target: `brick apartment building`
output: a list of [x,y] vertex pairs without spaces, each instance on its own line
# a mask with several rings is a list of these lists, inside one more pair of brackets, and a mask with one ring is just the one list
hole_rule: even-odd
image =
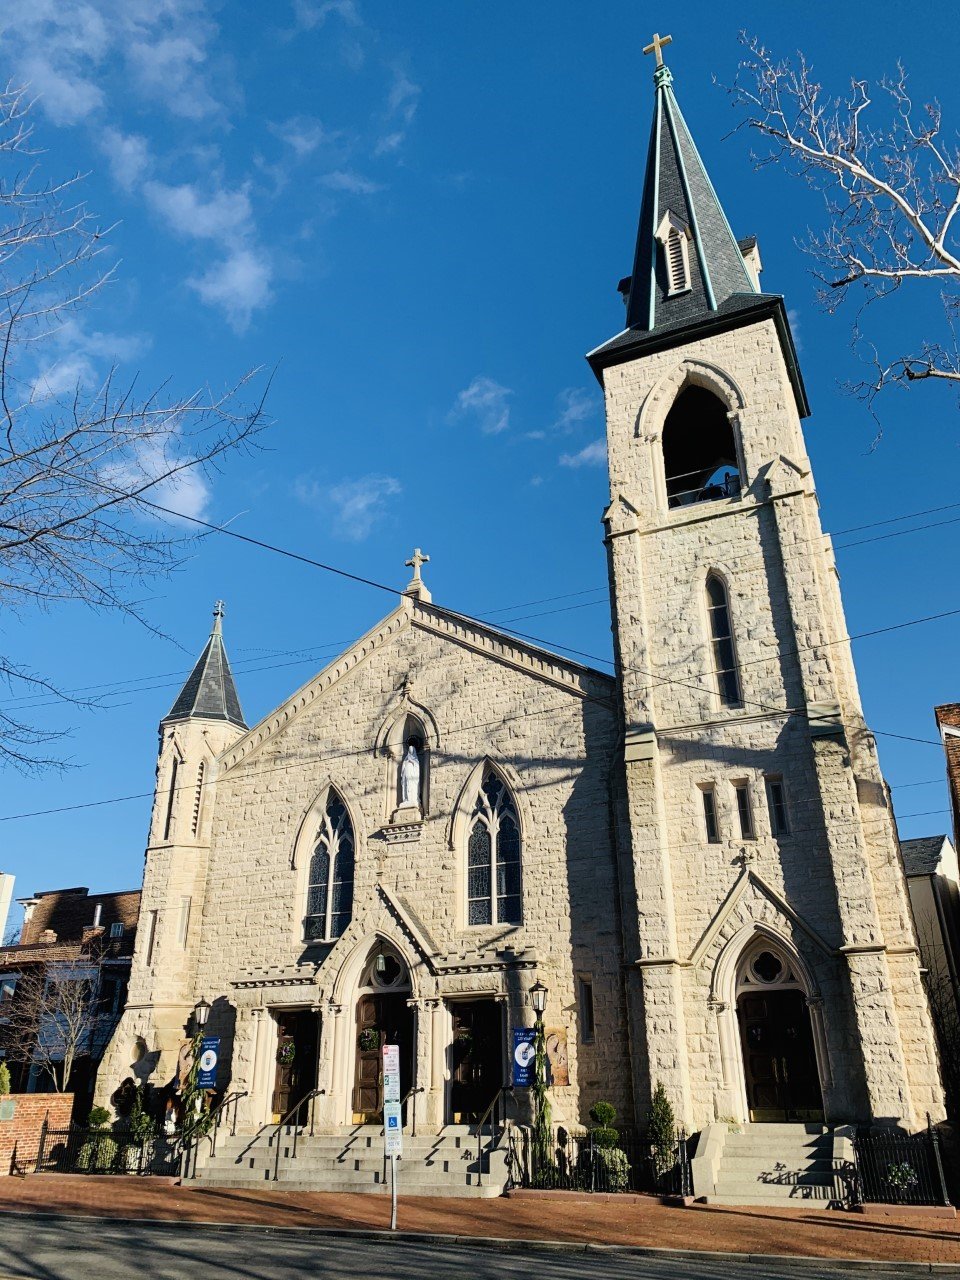
[[[91,1106],[97,1066],[125,1004],[141,897],[139,890],[91,894],[85,886],[41,892],[18,900],[25,913],[19,941],[0,948],[0,1054],[9,1062],[13,1092],[48,1092],[65,1085],[76,1094],[75,1116],[84,1116]],[[52,1024],[57,996],[49,994],[65,981],[84,984],[75,1060],[68,1081],[63,1082],[62,1055],[56,1051],[56,1030]]]

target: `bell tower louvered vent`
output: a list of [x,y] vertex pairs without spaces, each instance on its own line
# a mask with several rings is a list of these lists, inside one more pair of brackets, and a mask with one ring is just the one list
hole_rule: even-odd
[[688,250],[689,230],[675,214],[669,211],[665,215],[655,236],[662,248],[665,271],[667,296],[672,296],[689,291],[691,287]]

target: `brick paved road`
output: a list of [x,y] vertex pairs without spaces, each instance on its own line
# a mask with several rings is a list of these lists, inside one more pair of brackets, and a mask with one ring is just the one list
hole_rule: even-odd
[[[215,1229],[183,1224],[68,1221],[54,1219],[6,1217],[0,1221],[0,1279],[5,1280],[73,1280],[95,1276],[99,1280],[268,1280],[500,1280],[528,1280],[535,1273],[553,1280],[732,1280],[789,1280],[804,1276],[856,1280],[875,1280],[879,1272],[869,1266],[837,1266],[825,1260],[813,1270],[799,1271],[795,1265],[748,1264],[734,1259],[696,1261],[584,1253],[563,1248],[539,1254],[511,1246],[504,1251],[398,1241],[393,1243],[241,1228]],[[884,1277],[917,1276],[918,1269],[884,1270]]]

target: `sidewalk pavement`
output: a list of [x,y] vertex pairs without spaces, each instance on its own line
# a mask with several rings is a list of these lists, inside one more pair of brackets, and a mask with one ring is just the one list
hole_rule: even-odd
[[[824,1258],[960,1264],[960,1219],[867,1219],[855,1213],[808,1208],[791,1209],[695,1205],[686,1207],[663,1204],[647,1196],[551,1196],[548,1200],[518,1192],[497,1200],[400,1197],[398,1227],[404,1232],[524,1240],[606,1244],[674,1249]],[[43,1174],[0,1178],[0,1211],[70,1214],[117,1219],[140,1219],[330,1230],[383,1230],[390,1224],[388,1195],[333,1194],[245,1189],[181,1188],[168,1179],[109,1176]]]

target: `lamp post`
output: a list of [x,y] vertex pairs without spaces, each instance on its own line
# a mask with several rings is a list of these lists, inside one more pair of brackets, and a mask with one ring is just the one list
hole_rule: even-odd
[[193,1014],[195,1027],[201,1034],[208,1020],[212,1005],[201,997],[194,1009]]
[[546,1061],[543,1016],[545,1011],[548,989],[539,979],[530,990],[530,997],[535,1016],[535,1077],[533,1090],[535,1103],[533,1152],[534,1156],[534,1175],[536,1180],[545,1180],[551,1160],[552,1134],[551,1111],[546,1092]]

